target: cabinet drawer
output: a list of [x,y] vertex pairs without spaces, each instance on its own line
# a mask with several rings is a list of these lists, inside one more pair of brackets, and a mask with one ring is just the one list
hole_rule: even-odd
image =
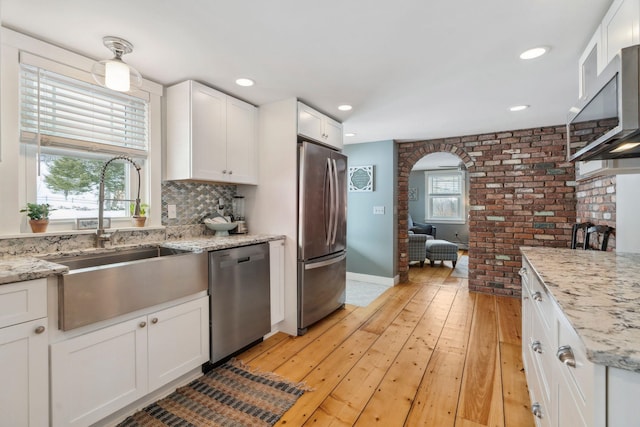
[[554,307],[554,303],[548,291],[541,283],[533,271],[531,271],[529,283],[529,289],[533,307],[538,313],[547,334],[553,339],[554,335],[552,334],[553,330],[552,326],[554,323],[555,316]]
[[540,318],[534,310],[534,315],[532,321],[532,332],[528,342],[533,362],[533,366],[539,376],[540,384],[543,397],[547,402],[551,402],[552,386],[550,382],[553,376],[553,368],[555,351],[553,343],[548,336]]
[[35,280],[15,283],[0,286],[0,328],[29,321],[47,316],[47,296],[46,279],[39,279]]
[[561,370],[570,381],[575,384],[580,397],[583,402],[592,402],[593,396],[596,365],[587,360],[583,345],[573,328],[564,316],[560,314],[558,325],[558,348],[569,347],[573,355],[573,359],[575,362],[575,367],[570,366],[562,363],[558,357],[556,357],[556,363],[560,365]]

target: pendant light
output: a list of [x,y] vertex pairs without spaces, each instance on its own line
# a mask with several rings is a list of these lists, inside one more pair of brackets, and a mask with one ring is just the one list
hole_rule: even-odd
[[134,68],[128,65],[122,60],[122,55],[133,52],[133,45],[129,42],[120,38],[111,36],[103,37],[103,44],[114,53],[114,58],[97,62],[93,65],[91,74],[96,82],[100,85],[119,92],[127,92],[134,88],[140,88],[142,85],[142,78],[139,72]]

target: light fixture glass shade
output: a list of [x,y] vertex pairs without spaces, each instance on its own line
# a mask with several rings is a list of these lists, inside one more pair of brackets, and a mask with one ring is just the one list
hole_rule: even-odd
[[140,88],[142,85],[142,77],[138,71],[124,62],[121,57],[125,54],[132,52],[133,46],[125,40],[115,37],[108,36],[103,39],[104,45],[114,53],[114,58],[97,62],[93,65],[91,73],[95,81],[100,85],[116,91],[127,92],[134,88]]
[[140,88],[142,85],[142,77],[138,71],[121,60],[115,58],[108,60],[104,60],[94,63],[92,70],[92,75],[95,81],[100,85],[116,91],[126,92],[134,88]]
[[125,92],[130,90],[130,76],[129,67],[121,61],[113,60],[105,63],[105,85],[109,88],[118,91]]

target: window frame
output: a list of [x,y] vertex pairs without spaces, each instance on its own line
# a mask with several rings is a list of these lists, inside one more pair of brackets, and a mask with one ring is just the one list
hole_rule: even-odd
[[[448,169],[444,170],[425,170],[425,222],[434,223],[461,224],[466,224],[467,215],[466,212],[467,208],[466,197],[466,171],[457,169]],[[456,218],[432,217],[432,199],[440,197],[458,198],[459,214]],[[436,176],[456,176],[460,182],[460,193],[431,193],[431,179]]]
[[[35,158],[28,159],[26,150],[20,142],[19,107],[20,56],[27,54],[69,70],[70,76],[88,82],[93,82],[90,73],[94,60],[6,28],[0,28],[2,32],[2,58],[0,72],[2,88],[1,107],[2,117],[2,137],[0,171],[0,182],[16,182],[16,185],[0,187],[0,198],[4,201],[0,206],[0,215],[5,220],[0,223],[0,237],[23,237],[31,234],[26,215],[19,212],[27,203],[35,201],[35,174],[30,178],[29,169],[35,168]],[[147,228],[162,228],[161,224],[162,132],[162,103],[163,87],[156,83],[143,79],[143,87],[129,94],[149,98],[148,123],[148,150],[146,166],[142,171],[146,182],[141,187],[141,196],[151,208],[148,214]],[[75,219],[50,224],[46,234],[90,234],[95,230],[75,230]],[[131,228],[131,221],[126,218],[123,222],[112,222],[111,228]]]

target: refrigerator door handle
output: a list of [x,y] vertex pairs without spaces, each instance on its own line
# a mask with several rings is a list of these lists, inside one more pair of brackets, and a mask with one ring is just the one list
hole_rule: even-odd
[[337,234],[338,221],[340,202],[339,198],[341,193],[338,190],[338,184],[337,165],[336,160],[332,158],[333,168],[334,194],[335,198],[334,205],[334,213],[333,211],[334,219],[333,235],[332,237],[331,244],[334,245],[336,240]]
[[339,262],[345,259],[346,258],[346,254],[347,253],[343,254],[338,257],[323,261],[315,263],[305,264],[304,269],[307,270],[311,270],[313,269],[325,267]]
[[[327,172],[329,179],[328,178],[329,192],[329,224],[326,230],[326,245],[330,245],[332,240],[334,226],[335,216],[334,199],[335,187],[333,181],[333,175],[331,159],[327,158],[326,172]],[[326,224],[326,217],[325,222]]]

